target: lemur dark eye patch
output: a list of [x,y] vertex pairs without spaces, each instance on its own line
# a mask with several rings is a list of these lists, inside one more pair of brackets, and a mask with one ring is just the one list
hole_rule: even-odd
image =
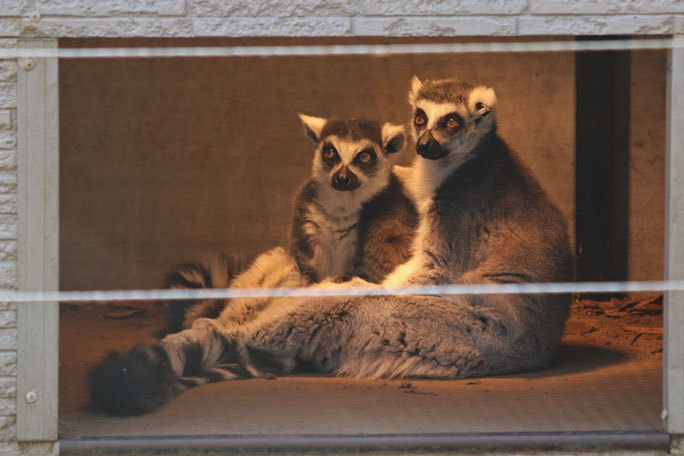
[[336,149],[333,145],[329,143],[325,143],[321,151],[321,156],[325,164],[329,166],[334,165],[339,159],[339,155]]
[[448,114],[443,117],[442,118],[439,123],[440,127],[449,129],[450,130],[455,130],[462,126],[463,122],[461,116],[457,113],[453,112],[453,113]]
[[418,108],[415,113],[414,118],[414,125],[420,128],[424,126],[427,122],[427,117],[425,113],[422,109]]

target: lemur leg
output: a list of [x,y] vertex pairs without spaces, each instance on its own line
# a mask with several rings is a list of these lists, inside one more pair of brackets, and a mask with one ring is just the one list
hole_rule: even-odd
[[303,303],[279,317],[246,328],[245,340],[247,353],[258,353],[261,359],[271,358],[275,364],[290,369],[301,363],[314,370],[358,377],[424,377],[453,378],[496,374],[519,369],[522,356],[531,356],[526,350],[521,350],[521,344],[527,347],[529,335],[512,335],[509,326],[514,325],[509,316],[487,306],[474,306],[467,297],[453,297],[446,299],[436,296],[371,297],[337,298]]
[[[281,288],[302,287],[308,284],[307,278],[301,274],[292,256],[282,248],[277,247],[261,255],[243,272],[232,281],[230,286],[234,288]],[[238,325],[243,325],[255,319],[259,313],[264,311],[273,304],[280,301],[270,298],[236,298],[230,300],[216,320],[225,327],[232,327]]]

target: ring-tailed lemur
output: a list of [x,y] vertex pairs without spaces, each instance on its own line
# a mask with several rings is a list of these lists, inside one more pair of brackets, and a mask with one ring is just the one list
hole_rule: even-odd
[[[376,122],[359,120],[332,120],[300,115],[307,134],[315,143],[315,152],[311,179],[301,188],[296,198],[291,250],[302,272],[315,283],[325,279],[340,279],[345,277],[358,276],[382,279],[388,272],[381,257],[369,261],[368,256],[388,256],[389,263],[398,264],[393,251],[376,253],[377,244],[386,246],[389,240],[401,245],[412,238],[415,219],[398,179],[391,171],[405,144],[404,127],[386,123],[381,126]],[[408,252],[407,248],[400,248],[401,253]]]
[[[167,288],[201,288],[301,286],[327,279],[339,279],[356,276],[375,283],[381,282],[394,268],[407,260],[418,222],[415,208],[406,195],[402,184],[391,171],[406,142],[403,126],[364,120],[333,120],[299,114],[306,134],[315,144],[312,176],[300,189],[295,197],[290,251],[306,280],[298,280],[288,268],[292,267],[286,254],[278,249],[267,252],[239,275],[248,263],[241,259],[217,256],[206,262],[183,264],[166,279]],[[168,304],[167,328],[160,334],[167,334],[189,328],[197,318],[217,318],[226,305],[226,300],[200,300]],[[229,314],[245,318],[234,310]]]
[[[151,411],[200,378],[205,381],[255,376],[264,370],[290,372],[297,368],[360,377],[433,377],[454,378],[509,373],[541,368],[551,360],[557,348],[569,305],[569,297],[541,295],[479,295],[475,296],[386,296],[289,299],[245,325],[229,328],[217,320],[200,319],[188,330],[168,336],[157,345],[138,346],[125,355],[112,354],[100,368],[99,378],[108,380],[91,385],[97,397],[112,397],[105,405],[112,412],[126,413]],[[494,90],[454,80],[422,81],[414,78],[409,96],[412,108],[412,127],[417,140],[417,157],[412,169],[414,195],[419,203],[420,223],[412,259],[390,276],[388,283],[437,284],[565,281],[570,278],[570,252],[565,220],[527,169],[523,167],[496,132]]]

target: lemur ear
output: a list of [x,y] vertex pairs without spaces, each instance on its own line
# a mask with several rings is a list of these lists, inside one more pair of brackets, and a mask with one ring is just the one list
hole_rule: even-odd
[[471,113],[483,116],[494,110],[497,101],[496,99],[496,95],[493,89],[485,86],[479,86],[471,91],[468,101],[468,108]]
[[391,154],[401,152],[404,148],[406,141],[406,136],[404,126],[385,123],[382,128],[382,142],[383,148],[386,154]]
[[410,84],[410,88],[408,96],[409,102],[410,104],[414,104],[419,92],[423,85],[422,81],[417,77],[419,76],[414,75],[411,80]]
[[317,117],[309,116],[300,113],[299,116],[301,120],[305,130],[306,135],[310,138],[317,144],[320,140],[320,136],[324,126],[327,121],[326,119]]

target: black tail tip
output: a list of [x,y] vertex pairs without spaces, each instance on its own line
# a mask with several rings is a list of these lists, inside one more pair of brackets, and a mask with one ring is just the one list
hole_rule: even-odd
[[159,345],[138,344],[125,354],[114,351],[108,353],[102,362],[90,371],[88,378],[91,403],[96,410],[109,414],[122,416],[131,415],[137,415],[152,412],[168,401],[182,389],[178,377],[173,373],[166,351]]

